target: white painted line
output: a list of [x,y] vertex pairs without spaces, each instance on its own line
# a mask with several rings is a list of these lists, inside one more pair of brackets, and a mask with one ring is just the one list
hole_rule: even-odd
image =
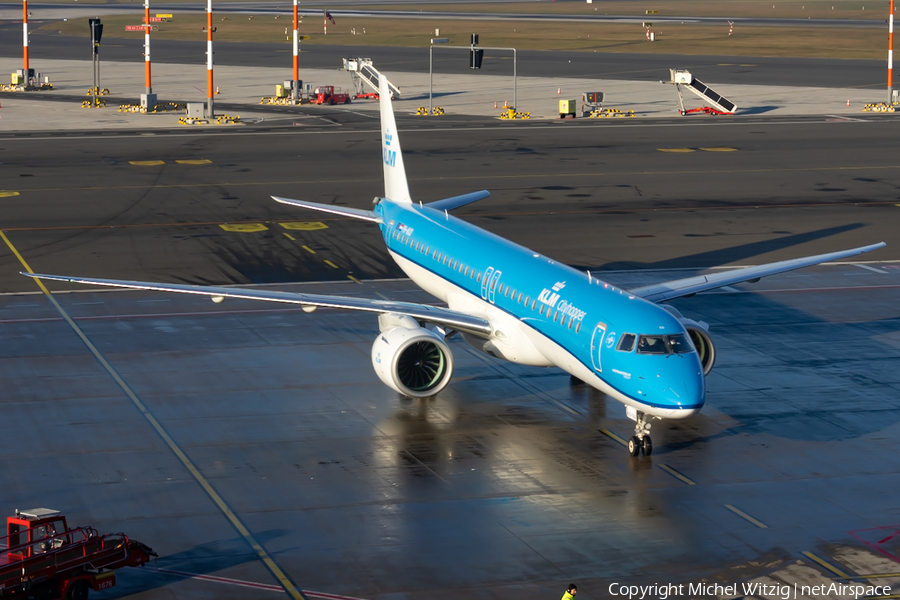
[[873,272],[881,274],[888,274],[888,272],[884,270],[873,267],[866,264],[854,264],[853,266]]
[[[147,570],[155,571],[159,573],[200,580],[265,590],[284,593],[285,591],[281,586],[247,581],[210,575],[206,575],[160,568],[155,568],[148,567]],[[321,598],[331,600],[365,600],[360,598],[306,590],[301,591],[306,596]]]

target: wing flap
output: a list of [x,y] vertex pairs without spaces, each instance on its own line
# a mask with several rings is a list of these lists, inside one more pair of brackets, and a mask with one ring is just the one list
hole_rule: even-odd
[[365,210],[324,204],[306,201],[290,199],[280,197],[272,196],[274,200],[280,203],[319,211],[372,222],[378,223],[382,222],[381,218],[373,212]]
[[661,302],[759,278],[845,258],[872,251],[884,247],[885,242],[848,250],[777,262],[751,267],[740,268],[715,274],[697,276],[632,289],[628,292],[652,302]]
[[20,273],[38,279],[109,287],[180,293],[239,299],[244,299],[379,313],[397,313],[407,315],[417,320],[454,329],[481,337],[485,337],[491,334],[492,330],[489,320],[439,307],[413,303],[350,297],[216,286],[202,286],[182,284],[173,284],[94,278],[83,278],[42,274]]

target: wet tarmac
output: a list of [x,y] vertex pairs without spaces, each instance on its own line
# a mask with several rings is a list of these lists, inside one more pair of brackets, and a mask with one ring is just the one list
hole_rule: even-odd
[[[836,581],[839,576],[895,572],[899,547],[886,532],[900,520],[896,497],[900,460],[896,443],[900,430],[900,262],[817,267],[676,302],[686,316],[709,322],[719,353],[703,415],[685,422],[656,424],[653,457],[630,458],[617,440],[630,434],[623,407],[555,370],[504,364],[454,340],[455,376],[447,390],[427,401],[404,400],[381,384],[371,369],[369,352],[378,328],[372,316],[324,310],[313,313],[238,300],[217,305],[201,298],[93,289],[54,293],[62,314],[39,292],[0,295],[0,372],[3,378],[0,467],[6,478],[0,498],[5,510],[45,504],[66,511],[72,521],[107,531],[123,531],[160,552],[158,567],[120,571],[118,587],[97,598],[275,598],[281,587],[362,598],[545,598],[558,595],[571,579],[588,598],[609,597],[609,585],[714,581]],[[400,280],[284,285],[284,289],[429,301],[410,281]],[[673,270],[605,272],[608,280],[628,287],[691,273]]]

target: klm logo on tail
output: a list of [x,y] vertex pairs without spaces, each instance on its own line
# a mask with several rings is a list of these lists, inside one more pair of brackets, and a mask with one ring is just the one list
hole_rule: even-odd
[[393,137],[388,130],[384,136],[383,159],[385,164],[391,167],[395,167],[396,157],[396,151],[388,149],[391,143]]

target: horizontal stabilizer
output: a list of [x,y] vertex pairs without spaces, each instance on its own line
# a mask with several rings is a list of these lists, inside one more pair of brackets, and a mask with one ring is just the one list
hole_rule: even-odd
[[373,212],[365,210],[346,207],[342,207],[318,203],[284,198],[272,196],[275,201],[285,204],[353,218],[379,223],[382,222],[381,218]]
[[479,191],[452,197],[425,204],[430,208],[441,211],[445,210],[449,211],[485,198],[489,196],[490,192],[486,190]]
[[879,249],[887,245],[883,242],[864,247],[761,265],[736,269],[709,275],[702,275],[628,290],[633,294],[652,302],[662,302],[733,284],[754,280],[768,276],[841,259]]

